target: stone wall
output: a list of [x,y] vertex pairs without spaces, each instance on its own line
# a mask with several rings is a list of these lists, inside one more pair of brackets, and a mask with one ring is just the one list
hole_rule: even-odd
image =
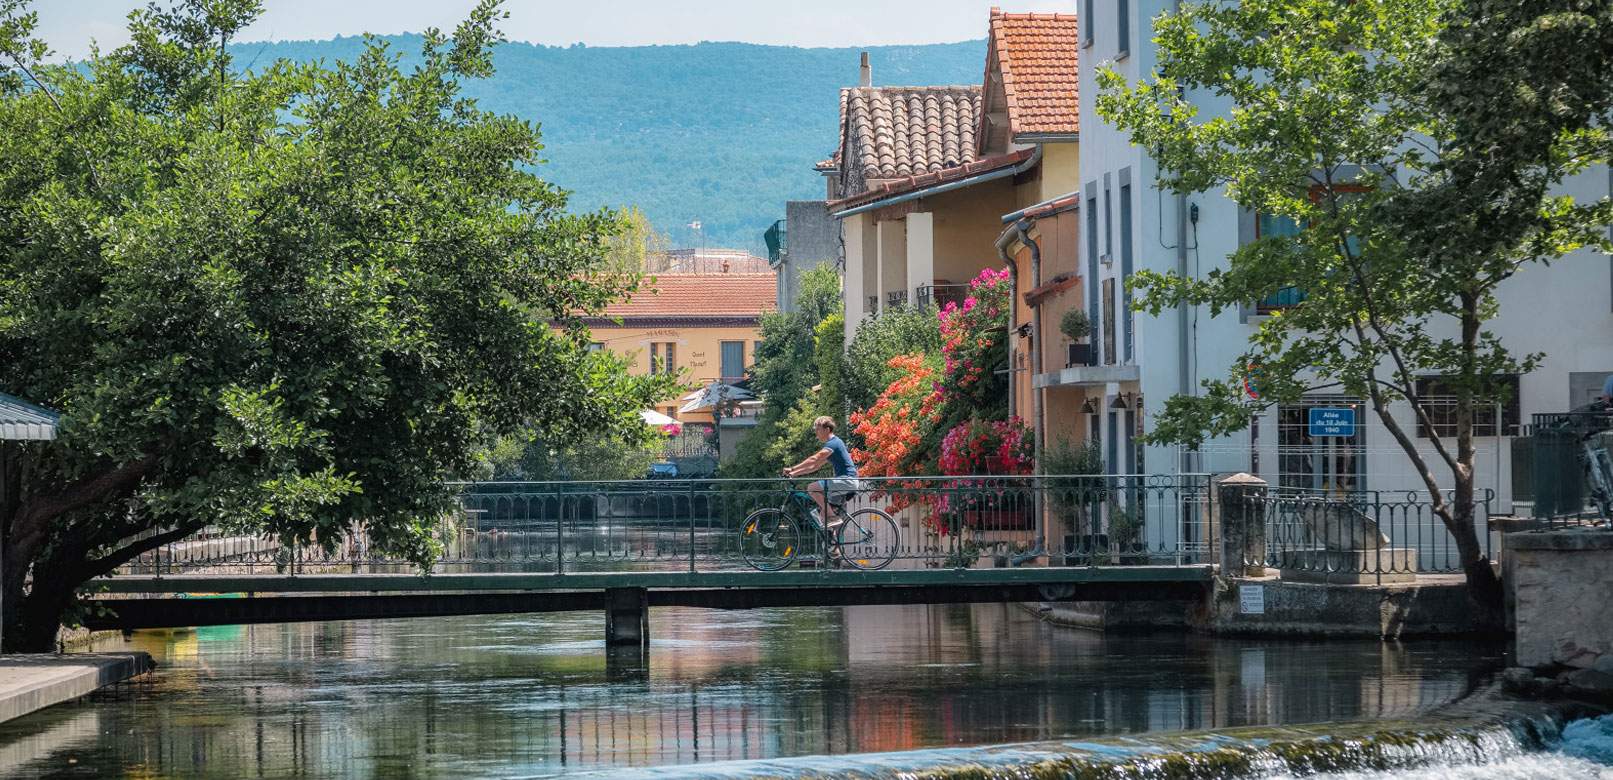
[[[1415,584],[1320,584],[1285,582],[1274,577],[1217,579],[1209,604],[1191,617],[1195,629],[1217,634],[1273,636],[1343,636],[1388,638],[1458,634],[1472,631],[1466,603],[1466,587],[1460,576],[1424,577]],[[1258,593],[1247,598],[1243,587],[1257,588]]]
[[1507,534],[1506,539],[1507,568],[1512,578],[1518,666],[1547,667],[1559,664],[1583,669],[1595,666],[1599,657],[1613,657],[1613,567],[1613,532],[1603,529],[1569,530]]

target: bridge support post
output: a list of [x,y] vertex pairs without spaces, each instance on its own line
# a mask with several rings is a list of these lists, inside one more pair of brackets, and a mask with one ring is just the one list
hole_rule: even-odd
[[606,645],[611,646],[621,646],[634,645],[647,648],[649,642],[648,595],[646,588],[606,588]]
[[1268,482],[1246,473],[1240,473],[1222,480],[1218,485],[1218,498],[1220,510],[1220,551],[1221,571],[1223,576],[1265,576],[1266,570],[1267,544],[1265,514]]

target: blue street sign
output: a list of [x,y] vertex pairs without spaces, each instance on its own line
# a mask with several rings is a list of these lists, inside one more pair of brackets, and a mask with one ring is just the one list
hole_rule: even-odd
[[1355,423],[1355,408],[1309,408],[1308,413],[1308,425],[1309,435],[1313,437],[1350,437],[1354,435]]

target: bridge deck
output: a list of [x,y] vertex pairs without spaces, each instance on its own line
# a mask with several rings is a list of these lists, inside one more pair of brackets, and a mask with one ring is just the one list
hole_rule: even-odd
[[[605,609],[608,591],[644,589],[648,606],[680,606],[731,609],[767,607],[1076,600],[1109,601],[1187,601],[1203,597],[1212,576],[1208,565],[1184,566],[1060,567],[1030,569],[940,569],[873,571],[826,570],[770,572],[744,571],[692,572],[508,573],[439,574],[428,577],[406,574],[124,576],[96,581],[116,596],[93,600],[113,613],[86,618],[85,626],[97,630],[278,622],[587,610]],[[186,598],[186,594],[249,594],[240,598]]]

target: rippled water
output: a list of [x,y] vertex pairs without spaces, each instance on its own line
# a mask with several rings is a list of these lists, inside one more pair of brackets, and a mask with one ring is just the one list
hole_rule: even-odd
[[[168,635],[143,633],[95,649],[146,649],[162,666],[150,680],[0,725],[0,777],[389,777],[546,776],[674,765],[695,773],[695,765],[1165,732],[1387,718],[1407,719],[1462,699],[1491,681],[1502,660],[1500,646],[1466,642],[1289,642],[1214,640],[1178,634],[1106,635],[1049,626],[1011,605],[717,611],[657,609],[651,615],[653,641],[648,661],[605,651],[602,615],[587,613],[208,628]],[[1564,768],[1545,775],[1484,775],[1488,777],[1608,777]]]

